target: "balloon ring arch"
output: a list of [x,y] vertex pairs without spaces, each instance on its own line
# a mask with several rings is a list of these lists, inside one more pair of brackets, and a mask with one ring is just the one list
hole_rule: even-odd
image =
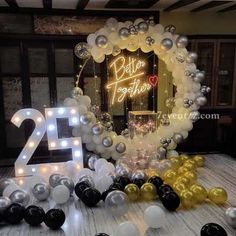
[[133,52],[140,49],[145,53],[153,51],[157,55],[159,59],[165,62],[168,71],[172,72],[173,80],[173,85],[176,86],[176,92],[174,98],[171,98],[174,102],[172,113],[168,115],[168,122],[164,122],[159,125],[155,132],[149,133],[145,135],[137,135],[131,138],[129,135],[118,135],[103,123],[104,120],[110,122],[110,115],[106,112],[99,122],[95,116],[96,106],[91,106],[91,100],[88,96],[84,95],[82,90],[78,86],[78,80],[72,92],[72,98],[68,98],[64,101],[64,105],[69,106],[79,106],[80,115],[80,125],[73,128],[73,136],[82,136],[82,140],[86,145],[87,151],[92,151],[107,159],[111,158],[116,160],[125,155],[131,156],[141,149],[146,150],[147,148],[149,153],[153,153],[160,158],[165,156],[168,150],[174,150],[178,144],[188,137],[188,133],[193,127],[193,123],[199,118],[200,114],[197,110],[208,101],[204,95],[211,89],[200,84],[204,78],[205,73],[197,69],[195,62],[197,59],[197,54],[193,52],[188,52],[186,48],[188,41],[187,37],[179,35],[175,33],[175,27],[171,25],[164,28],[161,24],[155,24],[152,17],[146,20],[139,18],[134,21],[119,22],[113,18],[108,19],[104,27],[87,36],[87,43],[80,43],[76,45],[75,50],[76,56],[85,60],[84,66],[91,56],[95,62],[100,63],[105,60],[106,55],[111,55],[116,56],[124,49]]

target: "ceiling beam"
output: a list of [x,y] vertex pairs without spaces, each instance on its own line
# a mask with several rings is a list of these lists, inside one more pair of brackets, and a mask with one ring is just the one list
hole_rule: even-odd
[[227,12],[236,10],[236,4],[233,5],[228,7],[227,7],[218,11],[219,12]]
[[63,15],[84,16],[88,16],[109,17],[115,17],[122,20],[122,18],[127,17],[140,17],[159,16],[159,11],[153,10],[155,11],[149,10],[151,11],[143,10],[138,11],[126,10],[86,10],[86,9],[81,13],[76,10],[70,9],[55,9],[53,8],[48,10],[43,8],[20,8],[0,7],[0,13],[5,13],[24,14],[28,14],[49,15]]
[[201,0],[179,0],[179,1],[175,3],[164,9],[164,11],[169,12],[185,6],[192,4],[196,2],[198,2]]
[[18,4],[17,4],[16,0],[5,0],[6,2],[9,6],[9,7],[14,8],[18,8]]
[[190,11],[192,12],[197,12],[205,10],[219,6],[229,3],[233,2],[231,1],[213,1],[209,2],[196,8],[192,10]]
[[83,11],[89,2],[89,0],[78,0],[77,7],[76,6],[77,11]]
[[114,8],[121,9],[139,9],[150,8],[160,0],[131,0],[127,1],[121,0],[110,0],[106,3],[105,8],[109,8],[116,9]]
[[52,0],[43,0],[43,3],[44,9],[49,9],[47,10],[52,9]]

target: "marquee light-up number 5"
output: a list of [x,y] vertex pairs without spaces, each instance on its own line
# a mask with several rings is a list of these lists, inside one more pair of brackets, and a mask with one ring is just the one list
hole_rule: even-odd
[[70,108],[49,108],[45,109],[46,117],[46,121],[41,112],[35,109],[29,108],[20,110],[15,113],[11,120],[12,123],[18,127],[20,127],[23,121],[29,119],[33,120],[35,124],[35,128],[28,140],[25,146],[18,157],[15,163],[15,176],[24,176],[36,174],[41,173],[45,173],[49,172],[58,171],[64,166],[64,162],[57,163],[53,166],[52,163],[29,165],[27,165],[33,154],[47,130],[48,144],[49,150],[72,149],[72,157],[75,162],[81,167],[83,166],[83,162],[82,147],[81,138],[78,137],[74,138],[68,138],[58,139],[57,122],[57,118],[69,118],[69,125],[79,125],[79,113],[77,108],[72,107]]

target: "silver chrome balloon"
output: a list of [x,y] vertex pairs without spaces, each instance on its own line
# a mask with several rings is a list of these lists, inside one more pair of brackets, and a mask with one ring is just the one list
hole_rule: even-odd
[[138,179],[138,180],[142,179],[140,180],[146,180],[147,178],[147,176],[145,172],[141,170],[138,170],[136,171],[132,174],[131,179],[133,181]]
[[21,205],[25,206],[29,203],[30,197],[30,195],[26,192],[22,190],[17,190],[15,191],[11,194],[9,198],[10,198],[11,202],[16,203],[23,204]]
[[49,183],[51,187],[56,187],[58,183],[59,179],[63,176],[60,174],[52,174],[49,178]]
[[99,159],[99,156],[95,154],[93,154],[89,157],[88,162],[88,167],[92,170],[94,170],[94,166],[95,162]]
[[15,183],[14,180],[13,180],[9,178],[4,178],[0,180],[0,196],[2,196],[4,189],[10,184]]
[[186,62],[190,64],[191,63],[192,63],[196,62],[198,57],[197,53],[193,52],[189,52],[186,58]]
[[118,153],[124,153],[126,151],[126,147],[125,143],[121,142],[117,144],[116,144],[115,148]]
[[32,190],[32,193],[35,198],[40,201],[44,201],[47,200],[50,194],[50,190],[49,186],[45,183],[39,183],[35,185]]
[[236,207],[230,207],[226,210],[225,215],[226,221],[232,228],[236,228]]
[[71,97],[77,99],[81,96],[83,95],[83,90],[82,89],[78,87],[74,87],[72,91],[71,92]]
[[166,38],[162,40],[161,43],[161,48],[163,51],[167,51],[171,49],[173,45],[173,41],[170,39]]
[[147,32],[149,28],[148,22],[147,24],[144,20],[142,23],[141,21],[138,25],[138,29],[139,33],[143,34]]
[[203,71],[198,71],[197,73],[196,71],[195,77],[193,79],[195,82],[200,83],[204,80],[205,76],[205,72]]
[[128,28],[124,27],[120,29],[119,32],[119,37],[123,40],[125,40],[129,38],[130,34],[130,32]]
[[207,102],[207,100],[205,96],[199,96],[195,99],[195,103],[200,106],[204,106]]
[[186,48],[188,44],[188,38],[185,36],[179,36],[176,40],[176,44],[178,48]]
[[92,119],[91,115],[88,113],[86,114],[84,114],[80,116],[80,122],[84,125],[86,125],[90,123]]
[[0,197],[0,213],[1,213],[11,204],[11,200],[7,197]]
[[104,137],[102,141],[103,145],[106,147],[111,147],[113,145],[113,141],[112,137],[108,136],[106,137]]
[[62,185],[66,186],[69,190],[71,195],[73,194],[74,188],[75,187],[74,184],[73,180],[67,177],[63,177],[58,181],[58,185]]
[[104,35],[100,35],[96,37],[95,42],[96,46],[98,46],[100,48],[106,48],[108,45],[108,40],[106,36]]
[[98,123],[92,126],[92,133],[95,135],[99,135],[103,133],[104,129],[103,125],[102,125],[99,123]]
[[183,141],[183,137],[182,134],[178,133],[175,133],[173,136],[173,141],[178,144],[182,142]]

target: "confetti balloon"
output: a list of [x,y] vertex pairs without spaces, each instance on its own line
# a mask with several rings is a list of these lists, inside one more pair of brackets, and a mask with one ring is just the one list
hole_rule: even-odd
[[165,224],[166,218],[165,213],[161,207],[157,206],[154,205],[149,207],[144,211],[144,220],[149,227],[154,228],[161,228]]
[[74,52],[77,57],[81,59],[86,59],[90,57],[91,56],[90,49],[88,44],[83,42],[81,42],[77,44],[74,49]]
[[111,215],[116,216],[121,216],[125,214],[128,210],[128,198],[127,194],[119,190],[115,190],[115,191],[110,192],[107,196],[105,200],[105,206],[107,210],[107,211],[111,213]]
[[227,193],[223,188],[219,187],[215,187],[215,188],[210,189],[208,193],[208,197],[213,203],[218,204],[222,204],[226,203],[227,199],[228,198]]
[[157,190],[154,184],[150,183],[146,183],[142,185],[140,189],[140,194],[142,199],[145,200],[149,201],[152,200],[156,199],[157,195]]
[[207,193],[206,189],[202,186],[197,184],[192,185],[190,188],[190,192],[191,190],[194,194],[195,198],[197,202],[197,203],[201,203],[204,202],[207,197]]
[[196,202],[193,192],[192,192],[188,190],[185,190],[180,193],[180,197],[181,203],[184,208],[192,208],[196,203]]
[[134,184],[129,184],[125,187],[124,192],[127,194],[128,198],[132,201],[134,201],[138,200],[140,192],[140,190],[138,186]]

